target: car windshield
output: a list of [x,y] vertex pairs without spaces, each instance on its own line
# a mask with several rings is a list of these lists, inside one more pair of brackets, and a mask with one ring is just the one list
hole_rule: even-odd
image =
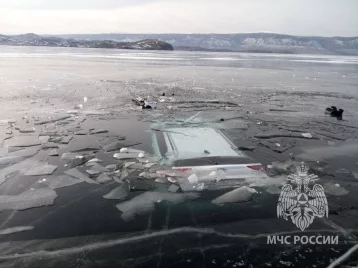
[[358,0],[316,0],[140,0],[62,1],[0,0],[0,267],[40,268],[175,267],[299,267],[358,267]]

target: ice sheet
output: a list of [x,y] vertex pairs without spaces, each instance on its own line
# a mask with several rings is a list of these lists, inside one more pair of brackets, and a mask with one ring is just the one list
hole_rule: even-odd
[[64,173],[68,175],[76,178],[91,184],[97,184],[99,183],[91,179],[87,176],[78,170],[79,169],[74,168],[66,171],[64,171],[66,172]]
[[18,210],[23,210],[31,208],[44,206],[53,205],[55,197],[57,199],[57,195],[55,191],[49,188],[40,188],[26,191],[18,195],[11,196],[7,195],[0,195],[0,211],[9,209]]
[[53,165],[49,165],[48,163],[38,163],[29,170],[26,174],[26,175],[31,176],[51,175],[58,167]]
[[51,189],[54,189],[61,188],[73,185],[80,183],[84,182],[83,181],[72,177],[68,175],[60,175],[58,176],[50,176],[42,177],[46,179],[46,180],[44,183],[48,185]]
[[103,196],[103,198],[113,200],[122,200],[126,199],[129,193],[129,184],[126,182],[123,183],[123,184],[116,188],[112,190],[107,194]]

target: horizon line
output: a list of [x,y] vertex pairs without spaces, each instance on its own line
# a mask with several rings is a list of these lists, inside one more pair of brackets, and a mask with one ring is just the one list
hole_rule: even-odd
[[135,33],[117,32],[113,32],[91,33],[71,33],[49,34],[37,34],[32,32],[16,34],[0,34],[1,35],[13,36],[29,34],[33,34],[41,36],[49,36],[80,35],[95,35],[116,34],[138,35],[229,35],[250,34],[265,34],[284,35],[288,36],[305,37],[315,37],[336,38],[358,38],[358,34],[357,36],[342,36],[336,35],[332,36],[316,35],[297,35],[293,34],[279,33],[267,31],[259,31],[257,32],[242,32],[214,33],[216,32],[208,33],[174,33],[176,32],[170,33]]

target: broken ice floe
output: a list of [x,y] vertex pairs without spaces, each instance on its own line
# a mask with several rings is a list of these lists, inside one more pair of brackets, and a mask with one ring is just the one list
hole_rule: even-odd
[[170,192],[175,193],[179,191],[180,187],[176,185],[171,185],[167,190]]
[[117,167],[117,165],[115,164],[110,164],[112,165],[107,165],[105,168],[110,172],[112,172],[116,171]]
[[29,147],[39,145],[43,144],[42,143],[38,138],[37,136],[16,136],[18,137],[14,137],[6,141],[6,146],[9,147]]
[[84,130],[80,130],[73,133],[76,135],[87,135],[88,133],[88,131]]
[[66,171],[64,171],[66,172],[64,173],[68,175],[76,178],[91,184],[97,184],[99,183],[91,179],[87,176],[78,170],[79,169],[74,168]]
[[24,192],[18,195],[11,196],[7,195],[0,195],[0,211],[9,209],[18,210],[23,210],[31,208],[44,206],[53,205],[55,197],[57,199],[57,195],[55,191],[49,188],[40,188],[38,189],[31,189]]
[[32,133],[36,131],[36,129],[32,127],[33,128],[20,128],[19,131],[21,133]]
[[127,182],[123,182],[123,184],[122,184],[109,192],[109,193],[103,196],[103,198],[113,200],[122,200],[126,199],[129,193],[129,185]]
[[150,212],[155,210],[155,203],[163,201],[167,201],[176,204],[182,203],[188,200],[198,199],[201,195],[194,193],[170,193],[150,192],[146,192],[138,196],[137,196],[130,200],[119,204],[116,207],[122,212],[121,216],[123,220],[128,221],[132,219],[137,215],[139,215]]
[[49,152],[49,156],[58,156],[59,155],[58,150],[54,149]]
[[94,175],[99,174],[103,172],[107,172],[108,170],[104,167],[100,165],[97,163],[90,163],[91,165],[90,164],[90,169],[87,169],[86,172],[91,175]]
[[113,157],[120,160],[125,159],[144,158],[143,157],[145,156],[144,153],[117,153],[113,155]]
[[253,188],[247,187],[248,186],[244,186],[239,188],[238,188],[227,193],[213,200],[212,199],[212,203],[219,205],[221,205],[227,203],[231,203],[246,202],[251,200],[257,196],[258,192]]
[[89,131],[89,134],[93,135],[94,134],[100,134],[107,133],[110,131],[103,129],[93,129]]
[[113,180],[112,179],[112,178],[107,175],[106,173],[102,173],[96,180],[97,182],[103,184],[101,183],[105,183]]
[[61,144],[68,144],[73,138],[73,136],[64,136],[66,137],[62,137],[62,139],[60,141]]
[[54,189],[61,188],[74,185],[83,182],[83,180],[77,179],[72,177],[68,175],[60,175],[58,176],[46,176],[45,178],[46,180],[44,181],[41,179],[43,183],[47,184],[50,188]]
[[145,151],[141,150],[134,149],[130,148],[121,148],[120,151],[120,153],[136,153],[140,154],[141,153],[145,154]]
[[34,227],[32,226],[17,226],[19,227],[14,227],[0,230],[0,235],[4,235],[9,234],[20,232],[27,231],[34,229]]
[[97,158],[92,158],[94,159],[89,160],[88,163],[99,163],[103,162],[103,161]]
[[10,166],[20,162],[23,160],[24,160],[24,158],[20,156],[6,156],[8,157],[4,157],[0,158],[0,168],[2,168]]
[[48,149],[54,149],[59,148],[59,145],[55,143],[49,142],[44,144],[41,146],[41,149],[45,150]]
[[57,166],[51,165],[50,165],[47,163],[38,163],[29,170],[26,174],[26,175],[31,176],[51,175],[57,168]]
[[35,125],[40,125],[44,124],[51,123],[58,121],[67,119],[71,117],[71,115],[55,115],[57,116],[49,117],[48,119],[37,122],[35,122]]
[[94,158],[95,158],[95,155],[92,154],[88,155],[83,155],[75,153],[63,153],[61,157],[61,161],[64,161],[69,167],[73,168],[77,166],[81,165]]

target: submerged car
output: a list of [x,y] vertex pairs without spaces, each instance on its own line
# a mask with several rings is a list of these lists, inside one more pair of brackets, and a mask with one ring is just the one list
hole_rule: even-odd
[[155,154],[162,159],[160,164],[170,166],[174,170],[181,171],[187,175],[185,180],[178,181],[183,191],[188,190],[197,190],[238,186],[245,184],[245,179],[262,178],[266,177],[265,168],[237,148],[227,136],[221,131],[217,129],[206,127],[173,127],[171,128],[165,128],[155,132],[153,136],[153,144]]

